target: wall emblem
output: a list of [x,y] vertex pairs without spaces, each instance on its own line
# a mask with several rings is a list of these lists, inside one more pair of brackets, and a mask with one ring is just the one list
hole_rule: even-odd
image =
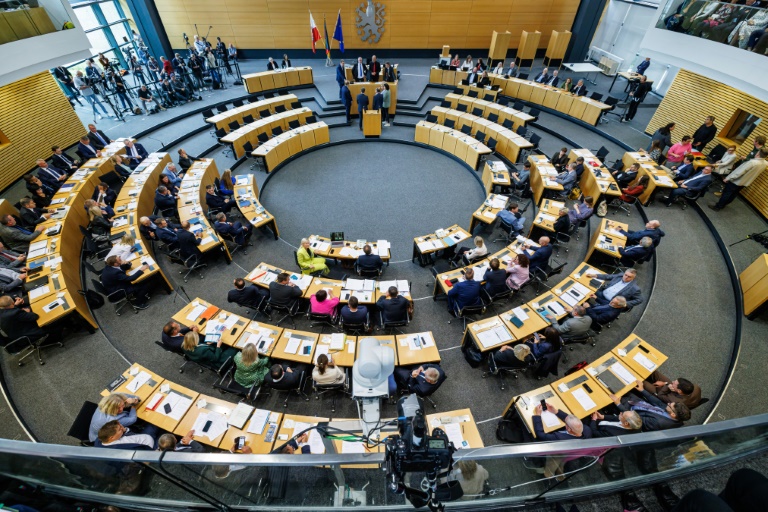
[[370,43],[376,43],[380,40],[381,36],[384,31],[385,15],[385,6],[380,2],[373,2],[373,0],[368,0],[366,5],[362,3],[356,10],[356,26],[362,41],[366,41]]

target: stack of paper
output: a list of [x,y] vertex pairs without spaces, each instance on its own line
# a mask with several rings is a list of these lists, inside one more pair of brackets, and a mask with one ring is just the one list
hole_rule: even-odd
[[517,307],[512,310],[515,316],[523,322],[529,319],[528,315],[526,313],[522,308],[523,307]]
[[621,363],[617,362],[610,366],[611,372],[621,379],[625,384],[635,383],[636,379]]
[[557,427],[561,425],[561,421],[556,415],[552,413],[547,410],[543,410],[541,416],[541,418],[544,426],[549,428],[553,428]]
[[345,339],[346,337],[344,333],[335,333],[331,335],[330,350],[342,350],[344,346]]
[[190,321],[196,321],[200,315],[206,311],[207,306],[198,304],[187,314],[186,319]]
[[228,424],[236,428],[242,429],[249,417],[254,408],[240,401],[234,409],[227,420]]
[[287,334],[288,337],[286,347],[284,350],[285,353],[290,354],[296,354],[298,350],[299,346],[301,342],[301,339],[291,337],[290,334]]
[[[317,364],[319,356],[323,354],[328,355],[330,351],[330,345],[323,343],[319,343],[315,350],[313,359],[315,364]],[[331,359],[330,355],[328,359]]]
[[656,369],[656,364],[648,358],[642,353],[638,352],[633,357],[633,359],[647,369],[652,371]]
[[596,407],[595,403],[589,396],[583,387],[579,387],[573,391],[572,395],[583,409],[588,411]]
[[498,345],[512,340],[513,338],[505,326],[500,325],[490,329],[480,332],[477,336],[480,342],[483,346],[485,348]]
[[[195,436],[205,436],[212,442],[220,436],[225,433],[228,427],[226,417],[220,414],[213,412],[201,412],[198,416],[192,428],[195,432]],[[206,432],[202,431],[210,420],[211,424]]]
[[247,432],[252,434],[261,435],[270,417],[270,411],[262,409],[256,409],[253,414],[251,420],[247,429]]
[[29,298],[30,300],[34,300],[51,292],[49,285],[45,285],[40,287],[39,287],[29,292]]
[[151,376],[150,374],[144,371],[140,371],[138,375],[131,380],[126,387],[127,390],[133,393],[137,392],[140,387],[150,380]]

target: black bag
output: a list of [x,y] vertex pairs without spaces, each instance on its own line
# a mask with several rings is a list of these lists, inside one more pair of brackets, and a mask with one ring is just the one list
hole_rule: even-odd
[[467,362],[473,369],[479,367],[483,360],[483,355],[477,347],[472,343],[467,344],[462,346],[462,351]]
[[507,443],[520,443],[524,442],[523,428],[518,422],[507,419],[503,419],[498,422],[496,432],[496,436],[499,441]]
[[93,311],[100,308],[105,305],[105,300],[102,295],[98,293],[93,290],[86,290],[85,292],[81,291],[79,292],[84,295],[89,306]]
[[588,362],[585,360],[578,363],[566,371],[564,375],[566,376],[576,372],[584,368],[588,365]]

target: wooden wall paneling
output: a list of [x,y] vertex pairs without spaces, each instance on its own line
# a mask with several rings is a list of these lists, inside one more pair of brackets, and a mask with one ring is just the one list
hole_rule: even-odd
[[155,0],[155,4],[158,12],[170,12],[175,11],[182,12],[186,12],[186,8],[184,4],[184,0]]

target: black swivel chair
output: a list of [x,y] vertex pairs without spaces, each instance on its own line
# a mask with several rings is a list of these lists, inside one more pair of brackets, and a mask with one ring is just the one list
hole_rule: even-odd
[[287,402],[291,395],[291,393],[295,391],[297,395],[303,396],[305,401],[309,401],[309,397],[304,393],[303,388],[305,387],[306,381],[309,377],[302,371],[300,375],[298,387],[286,390],[280,390],[273,388],[271,389],[277,392],[285,393],[285,399],[283,402],[283,407],[287,407]]
[[457,110],[461,112],[467,112],[467,106],[468,105],[459,103],[457,106],[456,110]]
[[291,109],[298,109],[302,107],[302,105],[300,101],[296,101],[291,103]]
[[234,100],[233,102],[233,106],[234,108],[238,108],[244,106],[244,100]]
[[231,133],[231,131],[233,131],[238,130],[240,127],[240,125],[238,121],[233,121],[228,124]]
[[497,115],[499,114],[492,113],[488,115],[488,121],[494,123],[498,123],[499,116]]
[[263,119],[271,116],[272,115],[269,109],[263,109],[265,110],[260,110],[258,113],[260,118]]
[[328,393],[330,393],[332,397],[331,410],[332,413],[336,411],[336,395],[340,392],[346,395],[349,391],[349,379],[348,369],[344,369],[345,377],[344,382],[336,384],[317,384],[313,378],[312,382],[313,394],[316,400],[319,400],[321,395]]
[[441,107],[446,108],[451,108],[451,102],[450,102],[446,100],[442,100],[440,104]]
[[229,110],[225,103],[220,105],[216,106],[216,110],[220,113],[224,113],[228,111]]
[[296,129],[300,127],[300,124],[298,120],[292,120],[288,122],[289,127],[291,130]]
[[246,124],[250,124],[254,122],[254,119],[252,115],[248,114],[248,115],[243,116],[243,123]]
[[461,131],[463,133],[467,135],[471,135],[471,126],[467,124],[467,125],[462,126]]
[[93,444],[90,440],[89,435],[91,419],[98,408],[97,404],[89,401],[85,401],[82,406],[70,428],[67,435],[79,441],[81,446],[93,446]]
[[283,105],[277,105],[275,108],[275,113],[282,113],[287,111],[286,107]]
[[275,137],[283,133],[283,131],[282,127],[278,126],[277,126],[272,129],[272,136]]
[[444,123],[444,126],[448,127],[446,128],[454,129],[455,127],[455,121],[450,119],[446,119]]
[[604,161],[608,154],[609,154],[609,150],[604,146],[601,146],[600,149],[596,150],[591,150],[595,155],[595,157],[599,160]]
[[315,115],[311,115],[307,117],[305,123],[306,125],[313,124],[317,122],[317,119]]
[[479,108],[474,108],[472,112],[472,114],[478,117],[483,117],[483,109]]
[[434,115],[430,114],[427,114],[426,119],[426,121],[432,123],[436,123],[438,122],[438,118]]
[[601,101],[603,97],[603,94],[595,92],[594,92],[590,95],[590,99],[597,101]]
[[127,304],[133,308],[135,314],[138,314],[139,308],[129,301],[129,295],[125,290],[119,289],[109,294],[106,289],[100,281],[92,278],[91,280],[94,291],[106,297],[108,301],[112,304],[116,315],[120,317],[123,307]]

